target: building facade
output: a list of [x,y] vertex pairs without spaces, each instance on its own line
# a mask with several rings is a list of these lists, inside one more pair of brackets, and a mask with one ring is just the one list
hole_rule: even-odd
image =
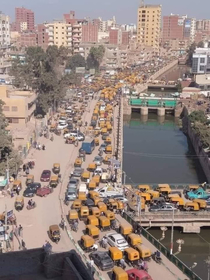
[[150,46],[158,50],[159,48],[160,35],[161,27],[161,9],[162,11],[161,5],[144,5],[139,7],[138,11],[137,24],[137,40],[139,44],[147,46]]
[[65,47],[72,49],[72,28],[71,24],[68,24],[62,21],[54,21],[53,23],[49,23],[44,26],[46,26],[46,30],[43,32],[46,32],[48,37],[48,45],[55,45],[58,47],[64,46]]
[[162,39],[163,43],[171,39],[183,39],[183,21],[181,20],[179,15],[175,15],[171,14],[170,16],[164,16],[163,19]]
[[34,12],[30,10],[23,7],[19,8],[15,8],[15,24],[13,27],[15,30],[12,31],[16,31],[20,32],[24,30],[30,31],[34,31],[35,27],[35,25]]
[[8,47],[10,44],[10,21],[9,16],[6,15],[1,12],[0,13],[0,47]]
[[193,53],[192,71],[193,74],[209,74],[210,72],[210,49],[206,44],[205,48],[196,48],[194,55]]
[[189,40],[191,43],[194,42],[196,31],[196,19],[194,18],[186,18],[184,22],[184,29],[183,34],[184,32],[184,37],[185,39],[189,39]]
[[82,24],[82,35],[81,42],[87,43],[90,42],[97,43],[98,41],[98,24],[93,21],[84,21]]
[[38,24],[37,27],[37,45],[41,47],[45,50],[47,49],[49,42],[49,37],[46,26],[43,24]]

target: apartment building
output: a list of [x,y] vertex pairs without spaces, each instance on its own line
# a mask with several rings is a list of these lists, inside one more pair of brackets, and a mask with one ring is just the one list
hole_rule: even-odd
[[17,126],[26,126],[29,121],[34,114],[34,113],[36,106],[36,102],[37,96],[35,92],[27,91],[18,91],[8,86],[0,86],[0,99],[5,103],[3,106],[3,112],[8,121],[10,129],[11,128]]
[[182,18],[178,15],[171,14],[171,15],[163,17],[163,22],[162,35],[162,39],[163,43],[164,43],[172,39],[183,39],[184,34],[183,33],[184,27]]
[[189,39],[190,43],[193,43],[195,39],[196,31],[196,19],[194,18],[185,18],[184,22],[184,26],[183,35],[185,39]]
[[32,47],[37,45],[37,34],[34,32],[22,32],[19,37],[17,41],[17,45],[19,48],[23,48]]
[[112,44],[119,45],[117,44],[122,45],[129,45],[130,39],[130,33],[129,31],[125,31],[119,28],[110,28],[109,33],[109,43]]
[[196,48],[195,52],[193,55],[192,69],[192,73],[197,74],[209,74],[210,72],[210,48],[208,48],[208,43],[206,43],[204,48]]
[[162,11],[161,5],[143,5],[138,8],[137,26],[137,40],[139,44],[147,46],[151,46],[157,50],[159,50],[160,33],[161,27],[161,9]]
[[35,27],[35,25],[34,12],[30,10],[23,7],[19,8],[15,8],[15,22],[12,26],[13,30],[11,31],[16,31],[20,32],[25,31],[34,31]]
[[9,16],[6,15],[1,12],[0,13],[0,47],[6,47],[10,45],[10,21]]
[[113,18],[105,21],[100,18],[100,17],[98,18],[99,22],[98,21],[99,27],[99,31],[102,32],[106,32],[110,29],[108,28],[115,27],[116,27],[116,19],[114,15]]
[[47,49],[49,42],[49,36],[47,31],[47,27],[43,24],[38,24],[37,27],[37,45],[41,47],[45,50]]
[[46,32],[48,35],[48,45],[55,45],[58,47],[62,46],[72,49],[72,28],[71,24],[68,24],[62,21],[54,21],[53,23],[49,23],[45,24],[46,28]]
[[81,23],[76,23],[72,25],[72,50],[73,54],[75,54],[79,53],[79,50],[80,44],[82,40],[82,23],[80,22]]
[[87,20],[88,21],[83,21],[82,26],[82,35],[81,42],[85,42],[86,43],[90,42],[97,43],[98,41],[98,24],[93,21]]

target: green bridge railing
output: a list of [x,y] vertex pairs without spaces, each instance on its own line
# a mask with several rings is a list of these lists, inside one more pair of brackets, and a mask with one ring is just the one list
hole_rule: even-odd
[[[186,265],[178,258],[174,255],[171,255],[169,250],[163,245],[146,230],[147,229],[142,228],[142,235],[154,245],[159,251],[163,253],[168,260],[169,260],[177,267],[188,277],[192,280],[202,280],[202,278],[201,278],[195,273]],[[123,216],[131,225],[134,225],[135,222],[132,217],[131,217],[125,212],[124,211]]]
[[[190,183],[186,184],[182,183],[184,184],[167,184],[169,185],[172,190],[183,190],[187,188],[189,188],[190,185],[192,186],[193,185],[201,185],[198,183],[194,183],[196,184],[191,183],[191,185]],[[158,184],[156,183],[151,184],[149,183],[138,183],[132,184],[126,183],[125,186],[127,185],[131,185],[134,188],[138,188],[139,185],[146,185],[150,186],[151,189],[154,190],[158,187]],[[206,191],[206,189],[210,189],[210,184],[206,184],[205,187],[203,187]],[[166,184],[168,183],[160,183],[162,184]]]
[[171,108],[175,108],[177,104],[177,100],[170,100],[152,99],[144,99],[138,98],[140,99],[132,98],[129,101],[130,105],[136,106],[153,107],[160,107]]

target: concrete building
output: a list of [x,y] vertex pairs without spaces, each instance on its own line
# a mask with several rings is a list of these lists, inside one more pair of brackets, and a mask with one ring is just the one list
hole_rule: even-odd
[[196,30],[199,31],[209,31],[210,33],[210,19],[204,19],[200,20],[197,20],[196,23]]
[[130,39],[130,33],[129,31],[125,31],[119,28],[110,28],[109,33],[109,44],[120,45],[129,45]]
[[196,29],[196,19],[194,18],[185,18],[184,23],[184,27],[183,31],[184,39],[189,39],[190,43],[193,43],[195,39]]
[[10,21],[9,16],[6,15],[1,12],[0,13],[0,47],[8,47],[10,44]]
[[90,42],[97,43],[98,41],[98,24],[93,21],[91,21],[87,20],[82,23],[82,35],[81,42],[87,43]]
[[161,27],[161,9],[162,11],[161,5],[143,5],[138,8],[137,26],[137,40],[139,44],[147,46],[152,46],[154,49],[159,50],[160,33]]
[[183,39],[183,21],[181,20],[179,15],[175,15],[171,14],[170,16],[164,16],[163,19],[162,37],[163,44],[171,39]]
[[20,32],[20,37],[18,38],[17,45],[19,48],[23,48],[32,47],[37,45],[37,34],[34,32],[22,32],[21,34]]
[[41,47],[45,50],[47,49],[49,42],[49,37],[46,26],[43,24],[38,24],[37,27],[37,45]]
[[71,24],[68,24],[62,21],[55,21],[52,23],[48,23],[44,26],[46,26],[46,32],[48,35],[48,45],[55,45],[58,47],[62,46],[72,49],[72,28]]
[[29,121],[34,114],[34,113],[36,106],[36,102],[37,96],[35,92],[27,91],[22,91],[16,90],[8,86],[0,86],[0,99],[5,103],[3,106],[3,112],[8,121],[10,129],[16,126],[26,126]]
[[193,55],[192,69],[192,73],[197,74],[205,74],[210,73],[210,48],[208,48],[208,43],[206,43],[204,48],[196,48],[195,52]]
[[116,20],[114,15],[113,18],[109,20],[103,21],[102,18],[99,17],[99,31],[102,32],[106,32],[110,29],[108,28],[115,27],[116,27]]
[[82,40],[82,23],[74,23],[76,24],[72,25],[72,50],[73,54],[75,54],[79,53],[79,50],[80,44]]
[[181,54],[182,53],[186,52],[187,49],[189,45],[189,40],[185,39],[174,39],[176,38],[167,40],[163,43],[163,47],[168,49],[172,49],[170,50],[175,51]]
[[24,30],[30,31],[34,31],[35,27],[34,23],[35,21],[34,16],[34,12],[30,10],[23,7],[19,8],[15,8],[15,23],[13,26],[14,30],[12,31],[16,31],[20,32]]

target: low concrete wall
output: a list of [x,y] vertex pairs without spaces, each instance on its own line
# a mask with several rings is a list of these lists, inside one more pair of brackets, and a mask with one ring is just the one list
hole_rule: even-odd
[[207,179],[207,182],[210,183],[210,162],[207,155],[204,151],[202,147],[202,144],[199,137],[195,134],[191,127],[191,123],[188,117],[188,111],[186,107],[184,107],[182,114],[183,118],[182,119],[182,125],[184,133],[186,133],[188,136],[192,144],[196,154],[198,158],[205,175]]

